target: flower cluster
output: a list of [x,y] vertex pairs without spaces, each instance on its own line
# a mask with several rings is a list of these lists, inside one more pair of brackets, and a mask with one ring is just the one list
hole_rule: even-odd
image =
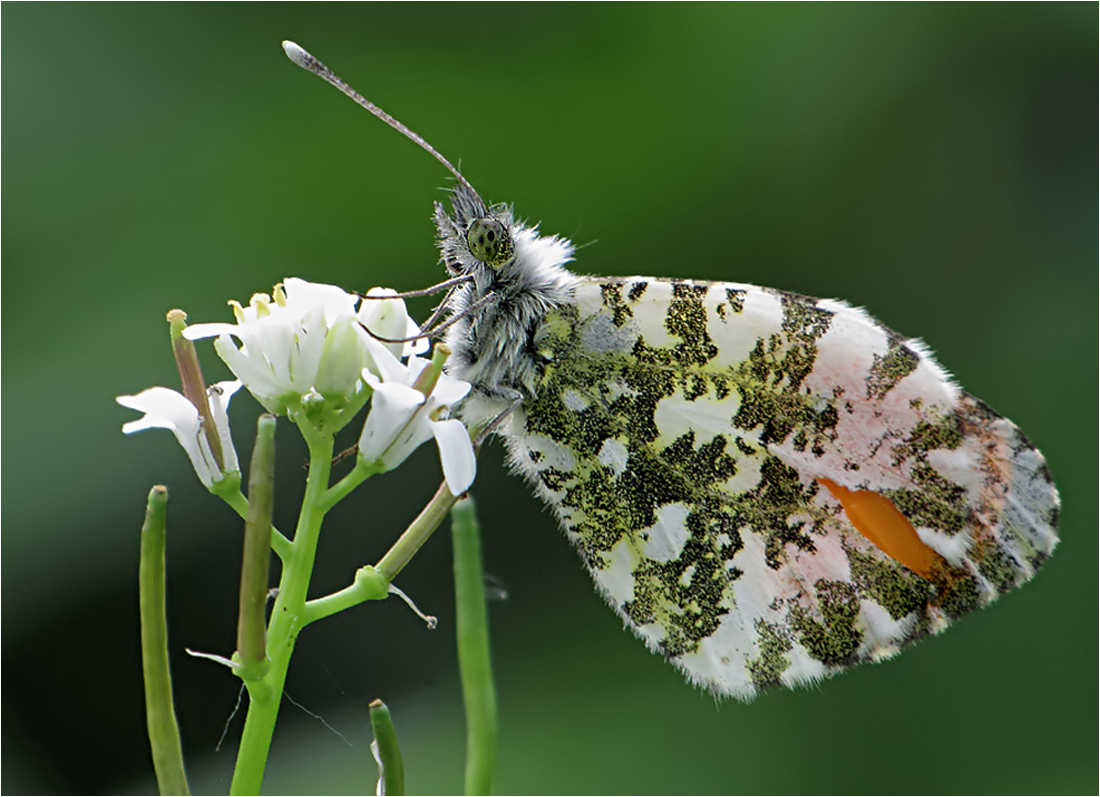
[[[474,453],[467,430],[459,420],[449,418],[450,408],[468,394],[469,384],[429,369],[430,362],[415,355],[428,347],[400,298],[362,298],[336,287],[289,277],[269,295],[256,293],[246,307],[230,301],[237,323],[192,324],[181,332],[188,341],[214,337],[214,348],[238,380],[220,383],[209,391],[209,411],[215,423],[203,423],[203,408],[174,390],[158,386],[116,401],[146,415],[123,426],[125,434],[148,428],[170,428],[187,452],[201,480],[209,488],[231,475],[240,476],[237,458],[232,445],[226,411],[230,397],[242,384],[271,414],[282,415],[329,435],[347,424],[368,400],[372,404],[359,441],[359,459],[381,471],[395,468],[425,440],[436,439],[447,484],[454,496],[467,491],[475,475]],[[392,296],[394,292],[375,288],[367,297]]]

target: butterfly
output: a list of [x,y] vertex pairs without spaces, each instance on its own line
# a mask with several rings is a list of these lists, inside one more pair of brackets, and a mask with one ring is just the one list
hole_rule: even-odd
[[471,429],[491,429],[505,440],[511,465],[552,509],[605,599],[634,633],[705,690],[746,700],[772,685],[809,685],[858,663],[885,659],[1032,578],[1057,543],[1058,493],[1041,454],[1014,424],[959,388],[920,340],[904,338],[853,305],[749,284],[641,277],[591,278],[568,271],[573,244],[518,221],[510,207],[486,204],[461,174],[419,136],[368,102],[295,44],[283,43],[291,59],[327,80],[425,148],[456,176],[449,210],[437,202],[434,216],[448,292],[442,306],[451,374],[473,385],[460,414]]

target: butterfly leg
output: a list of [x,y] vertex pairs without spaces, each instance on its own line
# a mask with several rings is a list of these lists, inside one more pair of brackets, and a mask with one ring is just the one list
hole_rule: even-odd
[[518,408],[523,401],[523,395],[518,391],[509,390],[505,398],[509,400],[508,406],[480,429],[478,431],[474,438],[473,443],[475,451],[479,450],[481,445],[489,435],[493,434],[508,417],[513,412]]

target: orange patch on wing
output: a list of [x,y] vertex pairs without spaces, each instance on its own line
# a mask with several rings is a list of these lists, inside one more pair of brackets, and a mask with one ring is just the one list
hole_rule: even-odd
[[946,562],[941,555],[921,541],[914,527],[889,499],[873,491],[863,490],[851,491],[826,478],[817,479],[841,504],[846,516],[855,528],[872,543],[890,557],[926,579],[935,580],[946,566]]

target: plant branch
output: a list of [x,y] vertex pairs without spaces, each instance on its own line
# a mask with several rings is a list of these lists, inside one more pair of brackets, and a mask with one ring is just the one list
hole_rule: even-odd
[[301,623],[303,627],[311,623],[369,600],[383,600],[389,596],[389,581],[373,566],[364,566],[357,571],[353,582],[350,586],[329,595],[306,602]]
[[435,496],[377,564],[376,568],[388,581],[392,581],[405,566],[441,523],[458,499],[452,495],[444,481],[437,490]]

